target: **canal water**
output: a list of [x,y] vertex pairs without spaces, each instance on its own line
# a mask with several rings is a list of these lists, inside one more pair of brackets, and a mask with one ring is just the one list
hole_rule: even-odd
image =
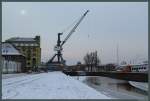
[[96,76],[75,76],[77,77],[72,77],[74,78],[81,81],[89,86],[102,93],[112,98],[119,99],[141,99],[148,100],[148,92],[144,91],[134,87],[135,86],[131,86],[128,82],[129,81],[114,79],[108,77]]

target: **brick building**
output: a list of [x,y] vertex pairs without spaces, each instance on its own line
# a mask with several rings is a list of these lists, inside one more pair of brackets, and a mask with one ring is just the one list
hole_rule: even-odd
[[16,47],[19,51],[21,53],[25,55],[26,59],[26,69],[25,69],[26,71],[31,70],[37,70],[37,69],[41,62],[41,55],[40,40],[40,36],[35,36],[35,38],[31,38],[15,37],[9,39],[5,41],[9,43],[10,43]]

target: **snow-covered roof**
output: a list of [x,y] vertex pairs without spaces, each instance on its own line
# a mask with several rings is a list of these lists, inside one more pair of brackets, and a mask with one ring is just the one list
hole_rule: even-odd
[[24,38],[18,37],[15,37],[11,38],[5,41],[37,41],[33,38]]
[[12,44],[8,43],[2,43],[2,55],[22,55]]

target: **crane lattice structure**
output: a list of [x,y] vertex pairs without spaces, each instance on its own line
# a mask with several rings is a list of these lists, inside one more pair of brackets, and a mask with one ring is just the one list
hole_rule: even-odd
[[[63,46],[74,32],[75,32],[76,29],[87,14],[89,11],[88,9],[81,17],[79,20],[72,29],[69,33],[64,40],[65,41],[61,41],[60,36],[64,34],[62,33],[58,33],[58,37],[56,46],[54,47],[54,51],[56,51],[56,52],[53,56],[47,63],[48,64],[56,63],[65,65],[65,60],[63,58],[62,53],[63,47],[62,49]],[[54,61],[54,59],[57,55],[57,61]]]

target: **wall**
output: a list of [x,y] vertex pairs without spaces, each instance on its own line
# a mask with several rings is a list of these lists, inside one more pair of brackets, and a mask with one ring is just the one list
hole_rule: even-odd
[[4,60],[3,58],[2,63],[2,73],[12,73],[21,72],[21,63],[20,62],[12,61]]

